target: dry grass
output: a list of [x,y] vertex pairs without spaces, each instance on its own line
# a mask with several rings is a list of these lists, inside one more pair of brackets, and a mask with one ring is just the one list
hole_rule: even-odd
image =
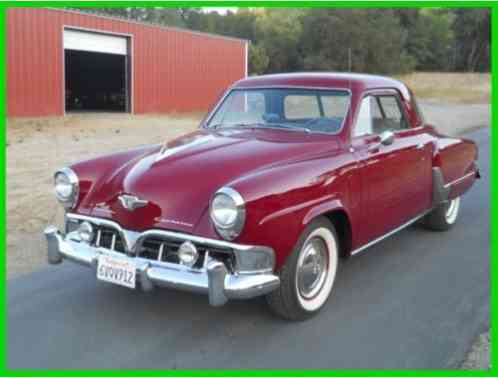
[[426,73],[419,72],[398,77],[398,79],[402,81],[410,87],[419,99],[424,100],[431,100],[440,102],[459,103],[473,104],[480,103],[489,103],[491,86],[490,84],[491,76],[489,73]]

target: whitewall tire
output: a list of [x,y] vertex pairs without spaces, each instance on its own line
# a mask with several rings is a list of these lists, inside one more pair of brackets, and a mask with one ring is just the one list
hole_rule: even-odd
[[430,212],[429,214],[424,217],[424,225],[428,228],[432,230],[439,231],[445,231],[451,228],[456,222],[459,214],[460,208],[460,197],[457,197],[442,204]]
[[281,317],[292,320],[303,320],[317,313],[323,306],[329,297],[335,281],[339,259],[339,242],[333,225],[325,218],[319,218],[311,223],[302,233],[293,251],[282,268],[279,272],[281,283],[279,288],[267,296],[267,300],[272,310]]

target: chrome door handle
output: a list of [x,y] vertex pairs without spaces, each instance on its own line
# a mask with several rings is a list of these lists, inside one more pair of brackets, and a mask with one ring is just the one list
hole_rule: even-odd
[[367,151],[370,152],[375,152],[379,150],[381,146],[381,144],[380,143],[377,143],[370,145],[367,147]]

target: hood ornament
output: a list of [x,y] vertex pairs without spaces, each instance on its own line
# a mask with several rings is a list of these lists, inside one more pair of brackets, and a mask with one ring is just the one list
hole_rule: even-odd
[[118,198],[121,204],[125,209],[129,211],[133,211],[139,208],[141,208],[147,205],[149,201],[139,199],[138,197],[124,194],[125,195],[120,195]]

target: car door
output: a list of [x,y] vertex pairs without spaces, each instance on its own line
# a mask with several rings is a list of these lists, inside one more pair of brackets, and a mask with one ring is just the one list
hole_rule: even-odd
[[[360,246],[380,237],[413,219],[430,208],[432,199],[431,152],[428,136],[423,134],[423,129],[410,125],[398,93],[394,90],[384,90],[367,94],[362,100],[353,129],[352,142],[352,149],[358,163],[362,186],[362,228],[358,240]],[[382,144],[380,139],[386,136],[385,132],[392,133],[390,143]]]

